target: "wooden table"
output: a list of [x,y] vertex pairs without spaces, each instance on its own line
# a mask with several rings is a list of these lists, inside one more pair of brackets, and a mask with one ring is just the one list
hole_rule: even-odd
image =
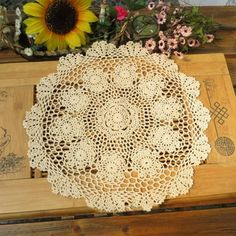
[[[145,236],[154,235],[236,235],[236,152],[235,148],[236,140],[236,101],[231,80],[236,84],[236,29],[227,30],[223,29],[225,39],[210,47],[205,47],[197,52],[208,53],[204,55],[187,55],[183,61],[176,61],[182,72],[195,77],[201,84],[201,94],[200,99],[212,112],[212,118],[207,133],[212,147],[212,151],[207,161],[195,169],[194,185],[188,194],[167,200],[164,204],[148,213],[140,211],[124,213],[114,215],[96,212],[87,207],[83,199],[73,200],[52,194],[44,173],[29,168],[27,157],[27,137],[21,123],[26,113],[35,101],[35,85],[41,77],[56,70],[56,62],[38,62],[32,63],[26,62],[20,57],[9,51],[1,52],[0,57],[0,188],[0,236],[17,235],[87,235],[141,235]],[[209,15],[217,13],[217,20],[227,24],[230,20],[235,20],[236,8],[229,7],[226,14],[225,8],[202,8]],[[3,164],[4,157],[12,161]],[[231,26],[236,25],[233,21]]]

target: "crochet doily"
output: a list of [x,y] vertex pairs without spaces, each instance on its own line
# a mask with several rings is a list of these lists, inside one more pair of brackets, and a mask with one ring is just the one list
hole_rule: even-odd
[[205,132],[210,118],[209,112],[197,98],[199,94],[199,82],[193,78],[179,72],[177,66],[174,62],[163,55],[151,54],[137,43],[130,42],[117,48],[112,44],[97,41],[87,52],[85,56],[79,54],[66,56],[61,58],[56,73],[43,78],[37,86],[37,97],[38,103],[33,106],[31,111],[26,114],[24,125],[29,136],[29,150],[30,166],[48,172],[48,180],[52,185],[53,192],[59,194],[76,198],[84,197],[88,206],[104,211],[113,212],[118,212],[141,207],[148,212],[154,206],[163,202],[165,198],[187,193],[193,183],[193,168],[207,158],[210,148]]

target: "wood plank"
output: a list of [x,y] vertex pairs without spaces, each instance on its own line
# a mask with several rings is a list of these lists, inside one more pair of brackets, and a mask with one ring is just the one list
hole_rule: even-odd
[[165,236],[170,235],[181,236],[188,235],[212,235],[216,236],[219,235],[230,236],[236,234],[236,208],[224,208],[220,209],[202,210],[193,211],[171,212],[167,213],[151,214],[140,215],[122,216],[103,217],[72,220],[57,221],[34,223],[30,223],[11,225],[4,225],[0,226],[0,236],[42,236],[51,235],[60,236],[69,235],[84,236],[82,235],[91,236],[105,236],[109,235],[114,236],[133,236],[131,235],[140,236],[146,236],[161,235]]
[[[0,194],[0,213],[1,211],[0,219],[17,217],[17,215],[27,213],[32,215],[35,211],[43,215],[48,214],[52,211],[67,209],[66,212],[68,213],[76,211],[81,214],[95,212],[95,210],[87,207],[84,199],[78,199],[66,198],[59,195],[52,194],[50,185],[45,178],[39,178],[37,179],[26,179],[6,181],[1,181]],[[194,185],[188,194],[180,196],[176,199],[170,200],[164,205],[166,206],[179,203],[183,206],[188,203],[197,199],[206,200],[212,199],[218,195],[230,197],[235,197],[236,189],[236,170],[235,172],[236,165],[226,166],[222,166],[218,164],[210,164],[206,165],[197,166],[194,178]],[[21,190],[19,192],[19,185]]]
[[[38,83],[41,77],[47,76],[50,73],[56,72],[56,67],[58,63],[57,61],[52,61],[48,62],[38,62],[18,63],[14,63],[0,64],[0,72],[1,70],[0,79],[0,87],[22,86],[25,85],[34,85]],[[226,64],[221,62],[225,60],[223,54],[204,54],[188,55],[182,60],[176,60],[176,63],[180,66],[180,70],[185,73],[193,76],[208,75],[225,74],[229,74]],[[208,66],[205,66],[203,71],[203,66],[207,63]],[[189,66],[191,62],[191,67]]]
[[23,87],[0,88],[0,180],[4,179],[29,178],[31,174],[30,171],[28,157],[27,158],[28,145],[27,147],[28,138],[22,124],[25,116],[26,111],[30,109],[33,103],[33,96],[34,91],[33,86],[27,86]]

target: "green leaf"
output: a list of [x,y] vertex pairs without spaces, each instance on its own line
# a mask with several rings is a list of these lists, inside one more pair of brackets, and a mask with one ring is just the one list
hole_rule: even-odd
[[146,0],[135,0],[137,1],[133,0],[123,0],[123,2],[129,9],[130,10],[138,10],[144,8],[146,4]]
[[108,6],[110,7],[106,7],[108,8],[106,9],[111,17],[116,18],[117,17],[117,13],[114,7],[112,6]]

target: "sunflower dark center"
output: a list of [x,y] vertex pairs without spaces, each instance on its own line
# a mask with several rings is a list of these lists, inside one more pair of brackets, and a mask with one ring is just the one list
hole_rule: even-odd
[[49,30],[57,34],[63,35],[69,32],[75,28],[77,22],[78,16],[77,12],[75,8],[71,3],[70,0],[54,0],[48,7],[46,11],[45,17],[45,21],[47,26]]

